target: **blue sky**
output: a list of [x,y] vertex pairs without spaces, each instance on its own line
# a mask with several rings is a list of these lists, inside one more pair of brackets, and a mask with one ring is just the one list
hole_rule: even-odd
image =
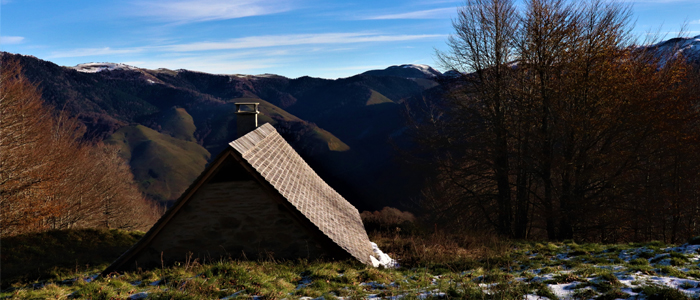
[[[328,78],[347,77],[367,70],[408,63],[435,65],[434,49],[444,49],[447,36],[452,33],[451,21],[463,1],[441,0],[376,0],[352,1],[284,0],[79,0],[0,0],[0,50],[34,56],[66,67],[88,62],[119,62],[145,68],[187,69],[220,74],[251,74],[274,73],[294,78],[305,75]],[[668,38],[675,37],[682,24],[687,23],[688,36],[700,35],[700,0],[644,0],[631,1],[636,22],[635,33],[642,36],[649,32],[659,32]]]

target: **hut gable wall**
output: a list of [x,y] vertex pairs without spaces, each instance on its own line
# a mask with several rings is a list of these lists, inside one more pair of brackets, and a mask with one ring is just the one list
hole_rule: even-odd
[[312,259],[320,258],[327,252],[308,231],[299,224],[283,205],[277,203],[255,180],[207,183],[200,187],[187,204],[183,206],[154,239],[134,258],[135,266],[149,268],[161,265],[161,251],[164,264],[169,265],[176,261],[185,262],[190,254],[189,260],[197,259],[201,262],[206,261],[218,260],[223,257],[258,259],[271,257],[285,259],[305,258]]

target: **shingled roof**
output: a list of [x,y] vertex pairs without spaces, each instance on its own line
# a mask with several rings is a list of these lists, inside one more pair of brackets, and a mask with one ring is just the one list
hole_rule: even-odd
[[321,179],[314,171],[298,154],[277,132],[271,125],[267,123],[229,144],[286,199],[324,233],[328,237],[358,260],[366,264],[371,264],[369,256],[374,253],[357,209]]
[[[156,238],[160,244],[163,239],[177,237],[174,233],[163,234],[183,225],[171,225],[168,231],[168,223],[182,224],[182,220],[173,221],[181,210],[196,198],[202,199],[202,194],[213,193],[205,188],[222,168],[237,168],[235,172],[242,172],[274,198],[279,207],[283,207],[311,236],[316,236],[315,240],[333,257],[351,256],[363,263],[372,265],[373,250],[357,209],[321,179],[313,170],[279,134],[270,124],[265,124],[232,142],[205,170],[200,176],[140,241],[114,262],[103,273],[133,269],[133,262],[140,267],[147,258],[153,260],[161,249],[152,245]],[[239,201],[234,197],[225,196],[223,201]],[[197,222],[188,216],[186,222]],[[191,209],[184,209],[185,213],[192,214]],[[205,190],[197,196],[199,189]],[[218,212],[214,213],[226,214],[231,212]],[[174,245],[183,248],[182,243]],[[226,167],[228,161],[233,163]],[[221,191],[213,192],[222,195]],[[126,267],[130,262],[132,267]]]

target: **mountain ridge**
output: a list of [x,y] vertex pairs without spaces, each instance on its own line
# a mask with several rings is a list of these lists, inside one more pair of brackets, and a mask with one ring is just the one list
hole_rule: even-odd
[[[235,74],[212,74],[191,70],[145,69],[118,63],[88,63],[70,67],[62,67],[32,56],[2,52],[2,60],[14,59],[19,61],[27,78],[38,85],[47,104],[78,118],[83,127],[79,129],[86,141],[118,140],[124,132],[142,132],[151,137],[121,146],[131,159],[134,153],[145,156],[129,162],[143,192],[155,199],[173,201],[189,177],[198,175],[204,164],[236,138],[235,101],[260,102],[260,123],[271,123],[290,144],[330,185],[361,210],[376,210],[389,206],[407,209],[409,200],[420,195],[423,175],[411,175],[408,164],[402,161],[401,153],[416,147],[407,132],[406,107],[432,101],[438,106],[449,85],[462,75],[451,71],[442,73],[429,66],[408,64],[391,66],[380,70],[371,70],[345,78],[328,79],[305,76],[293,78],[272,74],[253,75]],[[652,51],[674,51],[700,65],[700,35],[692,38],[676,38],[648,46]],[[177,179],[168,177],[167,169],[179,166],[177,157],[192,157],[193,153],[206,159]],[[158,160],[158,153],[147,149],[169,149],[157,170],[142,165],[144,161]],[[169,187],[167,182],[179,182],[177,187]]]
[[[402,114],[403,102],[418,96],[429,87],[437,85],[434,79],[361,74],[339,79],[327,79],[304,76],[293,79],[277,75],[222,75],[186,70],[144,69],[117,63],[90,63],[66,68],[31,56],[2,53],[2,60],[15,59],[19,61],[27,78],[38,85],[47,104],[67,112],[81,122],[84,139],[91,141],[108,141],[121,147],[143,192],[160,201],[172,201],[187,187],[186,178],[196,177],[208,159],[215,156],[227,143],[236,138],[235,101],[255,101],[261,103],[260,123],[272,123],[280,133],[327,182],[361,210],[378,209],[384,206],[402,206],[411,195],[416,195],[419,184],[405,189],[404,184],[410,181],[391,145],[396,141],[404,145],[410,141],[402,133],[405,126]],[[206,157],[197,163],[197,168],[186,168],[178,163],[178,157],[193,157]],[[145,137],[127,143],[124,133]],[[172,170],[189,170],[172,178]],[[156,168],[149,168],[149,162],[158,161]]]

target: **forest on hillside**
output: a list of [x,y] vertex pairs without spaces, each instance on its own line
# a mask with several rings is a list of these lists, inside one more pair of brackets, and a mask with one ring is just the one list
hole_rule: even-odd
[[517,9],[514,0],[468,0],[453,22],[455,32],[448,40],[449,50],[437,53],[444,68],[459,71],[460,79],[450,84],[444,101],[419,103],[411,107],[416,137],[424,147],[420,157],[438,174],[424,191],[423,206],[430,222],[458,231],[485,230],[509,238],[615,242],[655,240],[678,242],[700,233],[700,123],[698,117],[700,106],[700,69],[687,54],[673,47],[665,49],[648,41],[639,42],[631,33],[633,17],[629,6],[613,1],[589,1],[572,3],[558,0],[527,0],[524,10]]

